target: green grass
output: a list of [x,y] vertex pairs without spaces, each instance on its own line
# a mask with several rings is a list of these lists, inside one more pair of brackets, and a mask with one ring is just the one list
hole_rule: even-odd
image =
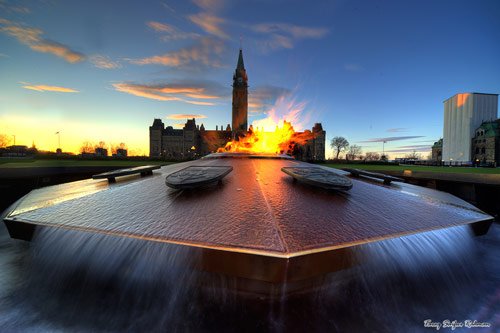
[[0,159],[0,168],[24,168],[47,167],[69,167],[104,166],[115,167],[113,166],[122,167],[131,167],[145,165],[165,165],[173,162],[157,161],[146,161],[124,160],[56,160],[44,159],[40,160],[30,159],[9,158],[9,159]]
[[325,164],[325,166],[342,169],[345,168],[361,169],[371,171],[402,171],[406,170],[417,171],[431,172],[448,173],[464,173],[487,174],[500,174],[500,168],[485,168],[463,167],[447,167],[425,166],[410,166],[388,165],[381,165],[359,164]]

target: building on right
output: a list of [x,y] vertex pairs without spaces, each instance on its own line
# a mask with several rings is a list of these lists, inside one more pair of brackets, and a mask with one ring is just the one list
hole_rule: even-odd
[[472,139],[471,145],[472,149],[472,160],[475,165],[488,166],[492,166],[497,167],[500,163],[500,119],[482,123],[475,131],[475,135]]
[[444,163],[455,162],[469,163],[472,162],[472,149],[471,144],[477,128],[483,123],[497,119],[498,107],[498,94],[474,93],[459,93],[444,101],[444,121],[442,158]]

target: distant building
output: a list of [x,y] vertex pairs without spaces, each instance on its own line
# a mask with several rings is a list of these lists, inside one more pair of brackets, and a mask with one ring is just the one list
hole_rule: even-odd
[[107,149],[99,147],[95,148],[95,153],[94,153],[96,157],[106,157],[108,156],[107,151]]
[[472,158],[471,149],[471,141],[476,129],[485,121],[491,121],[497,118],[498,108],[498,94],[470,93],[459,93],[444,101],[444,123],[443,140],[442,159],[446,162],[471,162]]
[[127,157],[128,152],[127,149],[120,148],[116,150],[116,156],[119,157]]
[[24,145],[12,145],[2,149],[2,156],[7,157],[23,157],[35,154],[37,152],[36,148],[32,149],[31,149]]
[[442,138],[435,142],[434,143],[432,147],[432,152],[431,159],[432,161],[441,162],[442,160],[442,152],[443,144],[443,140]]
[[[236,68],[233,79],[232,120],[232,128],[229,123],[225,128],[221,125],[214,130],[206,130],[204,124],[196,125],[196,119],[188,119],[182,129],[175,129],[171,126],[165,126],[161,119],[154,119],[153,124],[149,127],[150,147],[150,157],[174,159],[183,159],[199,157],[215,152],[231,140],[247,133],[248,129],[248,77],[244,66],[242,50],[240,49]],[[311,133],[310,139],[302,145],[296,145],[293,154],[300,160],[319,161],[325,159],[325,149],[326,133],[323,129],[321,123],[316,123],[313,128],[302,133],[296,133],[297,137],[305,133]]]
[[202,156],[216,151],[232,138],[232,133],[229,123],[224,131],[222,126],[214,130],[206,130],[203,124],[198,127],[194,118],[188,119],[182,129],[175,129],[171,126],[165,126],[161,119],[154,119],[153,125],[150,128],[150,157],[160,157],[172,159],[180,159],[193,158],[197,156]]
[[475,164],[480,165],[487,165],[496,166],[500,165],[500,119],[482,123],[475,131],[475,135],[472,139],[471,143],[472,149],[472,159]]

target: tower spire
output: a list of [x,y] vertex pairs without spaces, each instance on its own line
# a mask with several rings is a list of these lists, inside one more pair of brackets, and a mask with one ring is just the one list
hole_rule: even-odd
[[244,65],[242,50],[240,47],[237,66],[233,76],[233,90],[232,113],[232,127],[233,135],[238,135],[247,131],[248,117],[248,79]]
[[239,55],[238,59],[237,68],[235,69],[239,70],[243,70],[245,69],[244,66],[242,51],[242,50],[241,46],[239,50]]

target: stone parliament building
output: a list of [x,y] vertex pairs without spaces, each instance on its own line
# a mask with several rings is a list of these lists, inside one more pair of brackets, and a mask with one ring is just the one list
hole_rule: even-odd
[[[150,157],[172,159],[190,159],[206,155],[215,152],[229,141],[233,139],[246,134],[248,130],[248,77],[244,66],[242,50],[240,48],[237,66],[233,78],[232,115],[232,124],[225,126],[216,126],[215,130],[206,130],[203,124],[197,125],[195,119],[188,119],[182,129],[175,129],[171,126],[165,126],[161,119],[154,119],[153,124],[149,127],[150,149]],[[293,150],[294,157],[301,160],[310,161],[325,161],[325,146],[326,134],[320,123],[316,123],[311,131],[307,130],[299,134],[309,134],[310,139],[301,145],[297,145]]]

